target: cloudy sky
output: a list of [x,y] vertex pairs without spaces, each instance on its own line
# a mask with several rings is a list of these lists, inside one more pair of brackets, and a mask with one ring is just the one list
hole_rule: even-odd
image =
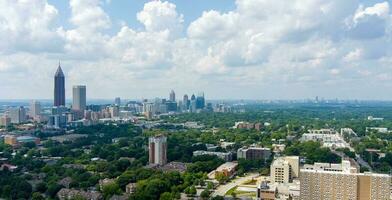
[[88,98],[112,98],[116,96],[135,99],[167,96],[172,88],[180,95],[204,91],[207,98],[220,99],[224,98],[239,99],[298,99],[319,97],[350,99],[392,99],[392,25],[389,1],[369,0],[173,0],[169,1],[117,0],[0,0],[0,99],[50,99],[53,95],[53,76],[60,60],[66,76],[67,97],[71,96],[71,85],[83,84],[87,86]]

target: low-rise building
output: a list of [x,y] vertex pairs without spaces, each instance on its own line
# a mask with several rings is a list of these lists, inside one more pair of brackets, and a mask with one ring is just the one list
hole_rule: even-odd
[[39,146],[40,142],[40,139],[36,137],[30,136],[22,136],[10,135],[6,135],[4,138],[4,143],[12,146],[15,147],[19,146],[25,143],[32,142]]
[[230,152],[219,152],[203,151],[194,151],[193,154],[193,156],[210,155],[214,155],[226,161],[231,161],[232,159],[232,153]]
[[271,156],[271,150],[270,148],[254,147],[243,147],[237,150],[237,159],[241,159],[252,160],[260,159],[265,160],[269,159]]
[[235,175],[238,165],[238,163],[236,162],[227,162],[221,165],[216,169],[214,173],[216,178],[217,173],[218,174],[223,174],[224,176],[231,177]]
[[136,190],[136,183],[130,183],[126,185],[126,193],[131,194],[133,194]]
[[103,200],[103,198],[102,194],[96,191],[85,191],[73,189],[69,189],[63,188],[57,193],[57,197],[61,200],[69,200],[77,198],[82,198],[88,200]]

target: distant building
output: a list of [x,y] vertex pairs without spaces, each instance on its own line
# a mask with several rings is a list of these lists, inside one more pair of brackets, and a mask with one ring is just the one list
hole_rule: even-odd
[[60,63],[55,74],[54,81],[54,106],[65,106],[65,77],[60,65]]
[[77,86],[73,86],[73,100],[72,109],[76,111],[79,111],[83,113],[86,108],[86,86],[82,85],[75,85]]
[[203,151],[194,151],[193,154],[193,156],[211,155],[214,155],[226,161],[232,161],[232,153],[230,152],[219,152]]
[[172,89],[169,95],[169,100],[173,102],[175,102],[176,101],[174,89],[173,91]]
[[40,139],[36,137],[28,136],[20,136],[10,135],[6,135],[4,138],[4,143],[12,146],[15,147],[19,146],[25,143],[32,142],[33,142],[37,145],[40,144]]
[[39,101],[32,101],[30,105],[30,115],[34,120],[38,119],[41,113],[41,105]]
[[165,165],[167,162],[167,140],[166,136],[162,135],[157,135],[159,136],[150,137],[149,140],[149,163],[153,165]]
[[386,174],[362,173],[358,173],[356,168],[350,166],[350,162],[344,161],[340,164],[318,163],[314,165],[308,165],[303,169],[301,169],[300,176],[301,187],[300,188],[300,195],[302,200],[327,199],[360,200],[383,200],[390,199],[391,191],[391,176]]
[[0,117],[0,126],[2,126],[7,127],[11,125],[11,118],[9,116],[5,115],[4,115]]
[[292,182],[294,178],[298,178],[300,170],[299,165],[299,157],[297,156],[287,156],[285,157],[279,157],[273,161],[273,162],[270,167],[271,181],[271,183],[288,183]]
[[112,119],[113,118],[119,117],[120,113],[120,111],[119,106],[115,105],[110,107],[109,108],[110,113]]
[[121,104],[121,98],[120,97],[116,97],[115,100],[115,105],[116,105],[120,106]]
[[234,176],[238,167],[238,163],[236,162],[227,162],[221,165],[214,171],[214,175],[215,177],[219,174],[223,174],[225,176],[230,177]]
[[183,97],[183,110],[188,110],[189,109],[190,101],[189,102],[188,96],[186,93]]
[[205,107],[205,100],[204,93],[200,93],[196,98],[196,109],[204,109]]
[[271,150],[270,148],[252,147],[246,148],[248,147],[244,147],[237,150],[237,159],[241,159],[242,158],[248,160],[252,160],[261,159],[266,160],[270,158],[271,154]]
[[58,198],[61,200],[69,200],[77,198],[82,198],[88,200],[102,200],[104,199],[101,193],[100,193],[96,191],[87,191],[87,192],[82,190],[70,189],[62,188],[57,194],[57,198]]
[[16,124],[21,123],[23,123],[27,121],[26,112],[25,108],[22,106],[15,108],[11,108],[9,111],[9,117],[11,118],[11,122]]

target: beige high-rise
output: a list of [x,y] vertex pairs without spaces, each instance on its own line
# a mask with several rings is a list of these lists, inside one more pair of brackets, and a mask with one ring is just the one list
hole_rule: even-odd
[[347,165],[347,161],[339,167],[335,164],[328,167],[325,163],[316,163],[313,168],[308,165],[306,169],[301,169],[300,174],[300,194],[301,200],[313,200],[315,199],[322,200],[326,199],[331,200],[386,200],[390,199],[390,194],[391,177],[386,174],[362,173],[355,173],[356,170]]
[[270,165],[271,177],[271,182],[274,183],[288,183],[292,182],[293,178],[297,178],[299,175],[299,157],[297,156],[287,156],[285,157],[280,157],[274,160],[271,166]]

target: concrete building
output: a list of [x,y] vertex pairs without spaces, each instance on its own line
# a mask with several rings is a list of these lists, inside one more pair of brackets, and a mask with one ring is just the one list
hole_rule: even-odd
[[82,85],[75,85],[77,86],[73,86],[73,97],[72,110],[77,111],[84,112],[84,111],[86,108],[86,86]]
[[165,165],[167,162],[167,140],[166,136],[162,135],[157,135],[159,136],[150,137],[149,140],[149,163],[153,165]]
[[290,183],[292,182],[294,178],[298,178],[300,170],[299,165],[299,157],[297,156],[288,156],[284,157],[279,157],[273,161],[273,162],[270,167],[271,183]]
[[39,101],[32,101],[30,105],[30,118],[31,116],[34,120],[39,119],[39,117],[41,113],[41,105]]
[[237,150],[237,159],[241,159],[242,158],[248,160],[252,160],[261,159],[266,160],[270,158],[271,154],[271,149],[267,148],[255,147],[250,147],[248,148],[244,147]]
[[11,122],[14,123],[18,124],[19,123],[23,123],[27,121],[26,112],[25,108],[22,106],[15,108],[11,108],[9,111],[9,117],[11,118]]
[[11,125],[11,118],[9,116],[5,115],[4,115],[0,117],[0,126],[2,126],[7,127]]
[[232,159],[232,153],[230,152],[216,152],[206,151],[198,150],[200,151],[195,151],[193,152],[193,156],[211,155],[214,155],[226,161],[231,161]]
[[109,108],[110,113],[112,119],[113,118],[119,117],[120,113],[120,111],[119,106],[115,105],[110,107]]
[[65,77],[60,65],[60,63],[55,74],[54,81],[54,106],[58,107],[59,106],[65,106]]
[[300,176],[301,187],[300,188],[300,195],[303,200],[325,199],[338,200],[383,200],[390,199],[391,191],[391,176],[386,174],[362,173],[356,173],[356,169],[350,166],[350,162],[344,161],[340,164],[334,164],[318,163],[313,166],[309,165],[304,169],[301,169]]

